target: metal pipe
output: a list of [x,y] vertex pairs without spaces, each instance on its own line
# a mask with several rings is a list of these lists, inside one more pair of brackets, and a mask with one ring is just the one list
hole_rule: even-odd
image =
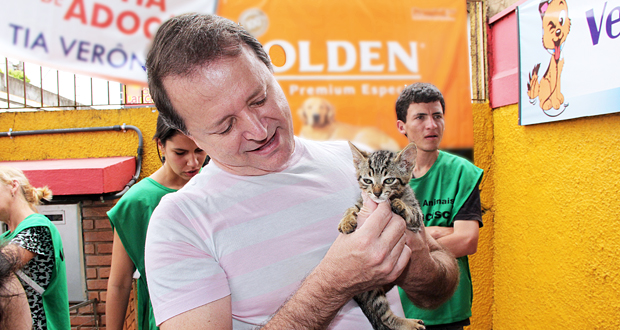
[[44,105],[44,101],[43,86],[43,73],[42,66],[38,66],[40,67],[40,93],[41,107],[45,106]]
[[123,123],[122,125],[118,125],[103,127],[88,127],[76,128],[54,129],[23,131],[14,131],[11,129],[7,132],[0,132],[0,137],[8,137],[12,138],[16,136],[47,134],[75,133],[82,132],[114,131],[122,131],[124,132],[128,129],[133,130],[138,134],[139,140],[139,145],[137,150],[136,165],[136,170],[134,175],[121,191],[112,195],[102,195],[100,199],[109,200],[119,198],[134,184],[135,184],[141,171],[143,152],[143,137],[141,132],[138,127],[131,125],[126,125]]
[[27,92],[26,79],[25,66],[25,62],[21,62],[22,64],[22,75],[23,89],[24,95],[23,93],[24,99],[24,107],[27,108]]
[[6,82],[7,103],[7,109],[10,109],[11,107],[10,94],[9,75],[8,60],[9,59],[5,58],[5,64],[6,70],[5,74]]

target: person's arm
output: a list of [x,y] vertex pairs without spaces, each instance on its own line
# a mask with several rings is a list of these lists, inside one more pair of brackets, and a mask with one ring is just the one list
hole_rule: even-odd
[[454,227],[428,227],[431,228],[437,228],[436,233],[440,233],[440,235],[430,235],[434,238],[447,249],[457,258],[476,253],[477,249],[479,234],[479,222],[476,220],[454,220]]
[[32,329],[32,321],[30,309],[26,294],[21,284],[15,275],[10,275],[10,278],[5,282],[5,286],[2,290],[2,294],[0,296],[0,306],[3,310],[6,318],[3,323],[13,330],[28,330]]
[[207,304],[180,314],[165,321],[160,326],[160,330],[193,329],[207,329],[228,330],[232,330],[232,319],[231,300],[230,295]]
[[407,245],[411,248],[412,252],[411,261],[403,274],[394,282],[404,290],[409,298],[416,306],[427,309],[433,309],[438,307],[450,298],[456,289],[459,279],[459,271],[457,262],[453,255],[435,240],[427,233],[427,232],[423,225],[419,233],[414,233],[407,230]]
[[[388,203],[381,203],[372,214],[360,212],[358,230],[348,235],[339,235],[332,245],[323,259],[305,279],[297,290],[280,308],[263,327],[263,329],[325,329],[342,307],[356,294],[394,281],[407,265],[411,251],[405,245],[405,222],[398,216],[393,214]],[[232,329],[232,315],[229,296],[221,299],[175,316],[162,323],[161,330],[176,329]]]
[[127,253],[116,231],[114,231],[113,247],[111,265],[107,288],[106,309],[106,323],[107,329],[114,330],[119,330],[123,329],[130,294],[132,287],[132,277],[135,267]]
[[16,244],[8,244],[4,249],[9,253],[10,253],[18,257],[18,268],[21,268],[20,269],[24,266],[31,260],[35,257],[35,253],[24,248]]
[[479,235],[479,228],[482,224],[482,220],[480,196],[480,191],[476,185],[470,195],[455,216],[453,227],[428,227],[427,232],[435,239],[445,247],[457,258],[474,254],[477,250],[477,246]]
[[[356,231],[348,235],[341,234],[332,245],[324,258],[314,270],[309,274],[295,294],[288,300],[262,329],[325,329],[343,306],[357,294],[395,281],[409,262],[411,251],[405,244],[405,222],[398,216],[392,213],[389,203],[382,203],[377,206],[371,201],[365,203],[365,207],[358,216],[358,227]],[[368,206],[375,208],[373,211]]]

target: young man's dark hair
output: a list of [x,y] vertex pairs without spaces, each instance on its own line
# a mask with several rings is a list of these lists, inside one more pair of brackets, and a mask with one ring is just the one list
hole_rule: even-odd
[[411,103],[431,103],[437,101],[439,101],[441,105],[443,113],[445,114],[445,102],[442,93],[433,84],[419,82],[407,86],[401,93],[396,103],[396,109],[397,119],[406,122],[407,112]]
[[171,76],[191,75],[197,68],[208,65],[212,62],[227,57],[235,57],[241,55],[244,44],[250,47],[260,60],[272,71],[272,67],[269,57],[258,40],[239,25],[227,19],[213,15],[191,13],[171,18],[161,25],[155,36],[146,60],[149,90],[160,115],[170,127],[189,135],[185,123],[173,107],[165,89],[163,83],[164,78]]

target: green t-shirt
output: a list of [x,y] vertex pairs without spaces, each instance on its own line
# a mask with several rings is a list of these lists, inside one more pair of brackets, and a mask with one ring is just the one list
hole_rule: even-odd
[[54,249],[54,266],[49,284],[42,295],[43,305],[48,330],[63,330],[70,329],[70,319],[66,271],[63,246],[60,234],[54,224],[45,216],[41,214],[35,213],[25,218],[16,228],[13,232],[7,231],[0,236],[0,241],[10,241],[19,233],[28,228],[40,226],[48,228],[51,235]]
[[[483,171],[465,159],[440,151],[438,158],[429,171],[423,177],[411,179],[410,184],[420,204],[425,220],[425,226],[435,226],[452,227],[454,223],[454,218],[482,178]],[[473,296],[468,260],[467,256],[457,258],[460,271],[460,281],[456,291],[452,298],[435,310],[426,310],[418,308],[412,304],[403,290],[399,288],[401,299],[406,317],[410,318],[421,319],[428,325],[448,324],[464,320],[471,316],[471,307]]]
[[116,231],[123,244],[124,248],[140,274],[138,281],[138,310],[137,314],[138,320],[138,329],[142,330],[153,329],[159,329],[156,325],[148,291],[144,260],[145,243],[148,225],[151,215],[163,196],[176,190],[165,187],[154,180],[147,177],[142,180],[130,188],[107,214],[110,220],[112,226]]

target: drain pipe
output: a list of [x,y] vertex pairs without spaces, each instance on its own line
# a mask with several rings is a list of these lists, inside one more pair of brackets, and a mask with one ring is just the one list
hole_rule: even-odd
[[139,145],[137,151],[135,174],[120,192],[110,195],[102,195],[101,200],[110,200],[120,198],[137,180],[141,171],[143,152],[143,137],[141,131],[135,126],[123,124],[122,125],[118,125],[103,127],[89,127],[77,128],[55,129],[36,130],[28,131],[13,131],[11,127],[8,132],[0,132],[0,137],[9,137],[29,135],[48,134],[73,133],[86,132],[111,131],[119,131],[126,132],[127,129],[133,130],[138,134],[139,140]]

